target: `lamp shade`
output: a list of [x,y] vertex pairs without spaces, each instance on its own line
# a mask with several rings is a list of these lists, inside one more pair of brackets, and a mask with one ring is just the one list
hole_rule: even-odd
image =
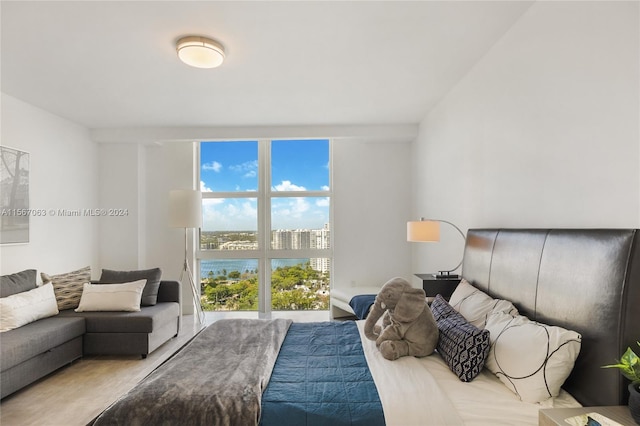
[[412,242],[436,242],[440,241],[440,225],[438,221],[422,220],[420,221],[411,221],[407,222],[407,241]]
[[200,191],[194,190],[171,190],[169,196],[169,222],[171,227],[180,228],[200,228],[202,223],[202,196]]
[[221,65],[225,58],[225,54],[223,46],[216,41],[205,37],[197,36],[186,36],[177,41],[176,46],[177,54],[181,61],[188,65],[198,68],[214,68]]

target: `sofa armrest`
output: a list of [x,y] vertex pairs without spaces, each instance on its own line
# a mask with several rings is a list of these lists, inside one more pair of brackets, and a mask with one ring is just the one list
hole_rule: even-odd
[[175,302],[180,303],[181,293],[181,284],[179,281],[171,280],[161,280],[158,292],[158,302]]

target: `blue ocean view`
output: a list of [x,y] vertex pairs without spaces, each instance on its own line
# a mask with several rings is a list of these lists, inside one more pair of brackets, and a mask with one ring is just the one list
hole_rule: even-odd
[[[238,271],[242,273],[249,271],[256,271],[258,268],[258,259],[209,259],[200,261],[201,267],[200,276],[206,278],[211,270],[215,276],[220,275],[225,269],[227,273],[233,271]],[[310,259],[273,259],[271,262],[274,269],[278,267],[293,266],[300,264],[304,265]]]

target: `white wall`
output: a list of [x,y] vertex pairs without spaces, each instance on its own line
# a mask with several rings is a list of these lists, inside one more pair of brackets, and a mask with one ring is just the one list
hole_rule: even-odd
[[[638,2],[536,2],[451,92],[422,120],[419,136],[413,148],[415,214],[448,219],[464,229],[474,227],[640,227],[639,46]],[[434,270],[445,264],[454,264],[460,254],[451,246],[460,244],[453,237],[433,246],[417,246],[413,253],[414,269]]]
[[144,260],[140,252],[145,248],[144,228],[140,226],[140,219],[145,216],[144,203],[144,195],[140,194],[143,187],[144,163],[144,147],[132,144],[99,144],[98,150],[100,159],[99,174],[99,193],[100,207],[107,210],[124,211],[124,216],[108,216],[101,218],[99,226],[99,262],[101,268],[120,270],[134,270],[144,268]]
[[[193,189],[197,170],[194,163],[195,147],[194,143],[165,143],[161,145],[151,145],[146,147],[146,184],[144,192],[147,211],[145,218],[146,242],[146,249],[144,260],[147,267],[160,266],[163,272],[163,277],[167,279],[179,280],[183,268],[184,252],[184,229],[169,228],[169,206],[168,202],[170,190],[179,189]],[[196,270],[192,254],[195,248],[194,231],[188,230],[189,239],[188,243],[190,255],[190,267],[194,274]],[[182,298],[186,301],[192,300],[192,294],[185,275],[183,282],[182,291]],[[193,313],[193,305],[187,301],[183,306],[184,313]]]
[[[184,253],[184,230],[170,228],[168,218],[168,197],[171,189],[193,188],[194,177],[194,147],[190,142],[157,144],[99,143],[100,169],[100,206],[107,209],[126,209],[126,216],[102,218],[100,225],[100,268],[120,270],[134,270],[161,267],[163,279],[179,280],[183,265]],[[182,291],[184,300],[190,300],[191,294],[185,280]],[[185,313],[191,312],[189,303],[184,303]]]
[[410,163],[411,143],[390,143],[347,140],[337,140],[333,146],[334,238],[334,268],[333,287],[383,285],[388,279],[398,276],[411,280],[411,249],[406,240],[406,221],[410,220],[411,192],[410,188],[411,170],[406,166]]
[[[91,140],[87,129],[35,107],[3,93],[1,99],[2,114],[1,141],[3,145],[30,152],[30,205],[31,209],[59,210],[92,209],[98,207],[97,146]],[[8,274],[31,268],[51,274],[62,273],[88,266],[95,268],[97,264],[97,240],[98,218],[88,216],[70,217],[48,214],[44,217],[32,217],[30,223],[30,242],[26,244],[0,246],[0,274]]]

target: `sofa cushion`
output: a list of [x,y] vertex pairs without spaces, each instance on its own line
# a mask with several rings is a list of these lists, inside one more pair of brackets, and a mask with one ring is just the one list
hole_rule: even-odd
[[27,270],[8,275],[4,275],[0,277],[0,297],[5,297],[26,291],[36,288],[37,284],[36,283],[37,271],[33,269]]
[[68,317],[83,317],[86,321],[86,329],[87,333],[150,333],[167,323],[171,321],[176,321],[179,315],[179,304],[174,302],[159,303],[154,306],[143,307],[139,312],[75,312],[72,310],[61,311],[59,316]]
[[77,337],[82,336],[85,332],[85,322],[83,318],[63,318],[59,316],[55,316],[34,322],[13,330],[8,331],[2,334],[2,341],[0,347],[0,370],[4,371],[29,359]]
[[119,271],[104,269],[103,268],[99,283],[104,284],[126,283],[143,279],[148,280],[143,291],[140,306],[152,306],[156,304],[162,274],[160,268],[152,268],[154,269],[130,271]]

